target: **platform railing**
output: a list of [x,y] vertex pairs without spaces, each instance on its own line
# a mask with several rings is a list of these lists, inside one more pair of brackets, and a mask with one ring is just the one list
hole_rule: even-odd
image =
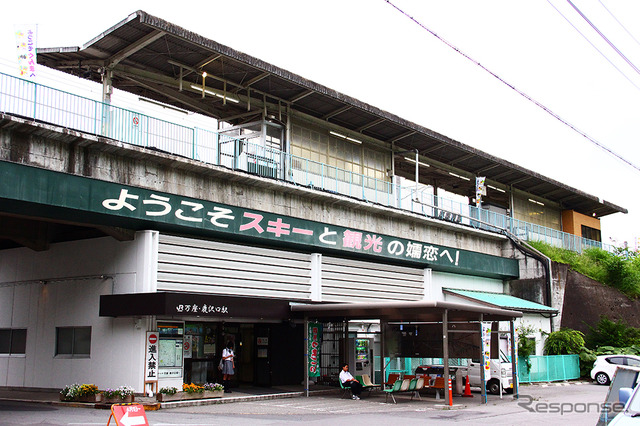
[[588,247],[598,247],[611,251],[610,246],[550,228],[521,221],[505,215],[420,191],[413,187],[394,185],[390,182],[297,156],[242,139],[233,138],[210,130],[182,125],[36,83],[0,73],[0,112],[93,134],[207,163],[244,171],[260,176],[288,181],[295,184],[409,211],[426,216],[493,232],[507,231],[523,240],[543,241],[552,245],[579,252]]

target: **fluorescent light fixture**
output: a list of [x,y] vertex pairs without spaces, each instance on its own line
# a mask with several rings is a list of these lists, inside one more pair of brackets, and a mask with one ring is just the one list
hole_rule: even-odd
[[190,114],[190,112],[170,105],[164,104],[160,102],[155,101],[141,97],[139,97],[139,101],[141,101],[149,103],[163,108],[172,110],[186,114]]
[[[206,89],[205,88],[204,93],[221,98],[234,103],[239,103],[239,100],[229,96],[222,93],[214,92],[213,89]],[[201,86],[193,85],[192,83],[191,88],[196,90],[203,91],[202,87]]]
[[359,144],[362,144],[362,141],[359,140],[334,131],[329,131],[330,134],[343,139]]
[[529,201],[536,204],[543,206],[545,205],[545,204],[536,200],[530,199],[527,200]]
[[487,185],[487,187],[502,193],[505,193],[506,191],[502,189],[495,187],[491,185]]
[[[416,163],[415,159],[413,159],[408,157],[404,157],[404,160],[411,162],[415,164]],[[430,165],[422,162],[418,161],[418,164],[425,167],[430,167]]]
[[461,179],[466,181],[470,181],[471,179],[467,177],[462,176],[452,172],[449,172],[449,174],[453,176]]

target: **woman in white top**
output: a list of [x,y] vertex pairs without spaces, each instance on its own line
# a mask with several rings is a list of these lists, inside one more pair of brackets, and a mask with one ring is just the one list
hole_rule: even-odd
[[234,361],[235,355],[233,349],[233,342],[229,341],[227,345],[223,350],[222,355],[222,364],[223,383],[225,392],[230,393],[232,392],[229,389],[230,379],[233,374],[234,376],[235,365]]

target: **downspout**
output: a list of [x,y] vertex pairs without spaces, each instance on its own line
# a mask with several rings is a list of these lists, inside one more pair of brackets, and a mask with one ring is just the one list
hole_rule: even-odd
[[[552,307],[552,290],[553,286],[552,269],[552,263],[551,259],[536,249],[525,242],[518,239],[508,231],[503,230],[505,234],[521,252],[532,257],[541,262],[545,271],[546,281],[547,287],[545,305],[551,307]],[[554,332],[553,317],[550,317],[550,331]]]

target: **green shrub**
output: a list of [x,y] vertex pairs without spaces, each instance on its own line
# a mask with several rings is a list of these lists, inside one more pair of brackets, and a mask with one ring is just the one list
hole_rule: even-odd
[[629,326],[622,319],[615,322],[602,315],[595,327],[589,326],[590,330],[586,338],[586,346],[593,349],[601,347],[627,347],[635,345],[640,345],[640,329]]
[[584,345],[584,334],[579,331],[567,328],[563,328],[561,330],[550,333],[547,338],[544,345],[544,351],[546,355],[558,355],[579,354]]

